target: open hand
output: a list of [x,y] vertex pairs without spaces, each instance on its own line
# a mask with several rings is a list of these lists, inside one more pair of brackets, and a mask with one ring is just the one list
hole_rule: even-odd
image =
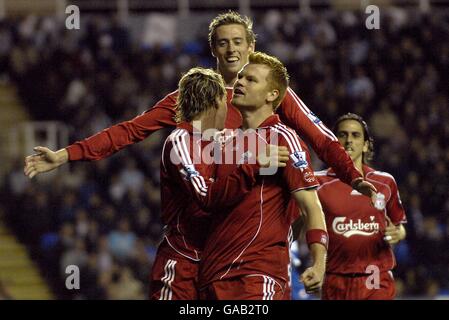
[[362,194],[369,197],[371,199],[371,203],[374,207],[376,201],[377,191],[377,190],[374,185],[367,181],[360,178],[357,180],[352,185],[353,188]]
[[38,174],[50,171],[54,169],[67,162],[68,158],[67,152],[65,149],[55,152],[45,147],[39,147],[41,146],[33,148],[37,153],[26,157],[25,160],[24,174],[31,179]]

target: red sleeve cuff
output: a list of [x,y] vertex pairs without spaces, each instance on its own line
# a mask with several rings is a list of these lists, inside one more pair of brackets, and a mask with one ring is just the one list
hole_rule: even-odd
[[75,161],[82,160],[83,158],[83,151],[80,145],[76,143],[66,147],[68,154],[69,161]]
[[391,219],[393,218],[389,216],[390,219],[393,224],[393,225],[397,226],[401,224],[405,224],[407,223],[407,219],[406,218],[402,218],[398,220],[396,219]]
[[328,234],[325,230],[317,229],[311,229],[306,232],[306,241],[310,249],[311,244],[318,243],[322,245],[327,249],[329,240],[328,239]]

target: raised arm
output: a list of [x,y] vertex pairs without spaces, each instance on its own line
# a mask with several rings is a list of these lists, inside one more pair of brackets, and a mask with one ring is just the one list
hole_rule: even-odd
[[282,121],[295,130],[301,138],[305,140],[313,149],[321,160],[322,160],[328,165],[333,168],[339,179],[365,195],[371,197],[373,202],[376,190],[374,186],[368,182],[364,181],[362,175],[358,172],[349,156],[340,144],[335,136],[323,123],[319,118],[315,116],[294,92],[291,88],[288,88],[286,95],[281,105],[279,106],[278,111]]
[[174,108],[176,100],[177,90],[167,96],[156,104],[153,108],[131,120],[120,123],[110,127],[81,141],[78,141],[66,147],[55,152],[47,148],[39,146],[33,149],[38,153],[25,157],[25,162],[24,173],[31,178],[38,174],[50,171],[70,161],[76,161],[83,160],[90,161],[103,159],[126,147],[127,146],[141,141],[156,131],[163,128],[175,126],[176,124],[173,118],[175,114]]

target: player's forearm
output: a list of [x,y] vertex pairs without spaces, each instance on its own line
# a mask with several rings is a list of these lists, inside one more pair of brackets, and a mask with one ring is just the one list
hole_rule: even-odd
[[307,242],[311,251],[314,263],[317,263],[317,267],[325,267],[326,254],[328,243],[328,237],[324,214],[315,189],[303,190],[295,193],[294,196],[302,212],[304,221]]
[[[127,146],[141,141],[153,132],[158,130],[162,127],[156,125],[149,127],[147,131],[142,131],[143,127],[134,123],[137,119],[123,122],[110,127],[83,140],[76,142],[68,147],[67,146],[70,161],[87,160],[89,161],[100,160],[112,155]],[[148,115],[140,116],[141,117],[149,117]]]
[[[306,221],[306,236],[313,261],[313,266],[320,269],[324,274],[326,266],[326,260],[328,240],[327,231],[323,212],[321,206],[319,202],[311,204],[312,208],[308,209]],[[313,243],[309,244],[309,235],[307,231],[311,231],[311,233],[316,233],[317,231],[321,231],[321,236],[325,235],[325,239],[321,238],[318,242]],[[318,239],[313,240],[318,241]]]
[[356,178],[363,178],[361,174],[355,167],[353,162],[350,157],[338,141],[334,141],[328,140],[325,145],[326,145],[326,152],[321,153],[320,158],[330,166],[335,172],[338,178],[345,183],[349,185],[353,183]]
[[309,210],[307,210],[306,227],[306,231],[316,229],[327,231],[323,212],[320,204],[313,204],[313,208],[309,208]]
[[319,268],[324,272],[326,268],[326,264],[327,250],[325,246],[321,244],[317,243],[314,243],[310,245],[310,253],[312,257],[313,262],[313,266]]
[[356,169],[351,159],[339,142],[330,138],[330,137],[319,132],[316,127],[311,126],[308,131],[318,131],[306,139],[319,158],[334,170],[338,178],[345,183],[349,185],[356,179],[362,177],[361,173]]
[[333,168],[338,178],[350,186],[352,181],[361,175],[354,166],[352,160],[338,141],[334,134],[326,127],[324,123],[308,110],[304,103],[300,99],[290,88],[285,98],[280,107],[279,112],[283,121],[294,129],[312,148],[320,159]]
[[60,166],[68,162],[69,160],[69,155],[67,150],[65,149],[67,148],[62,148],[64,149],[57,150],[55,154],[57,158],[57,162],[56,163]]
[[[356,179],[362,177],[361,173],[356,169],[353,162],[342,146],[337,140],[333,140],[330,136],[322,134],[321,132],[315,132],[312,138],[307,139],[310,145],[320,159],[333,169],[339,179],[349,185]],[[308,131],[317,131],[317,127],[310,127]]]
[[168,96],[157,104],[147,112],[136,117],[131,120],[122,122],[105,129],[81,141],[78,141],[68,147],[69,159],[71,161],[86,160],[90,161],[103,159],[130,145],[134,144],[143,140],[156,131],[161,129],[175,126],[174,115],[175,115],[174,106],[175,101],[172,96]]
[[325,222],[324,215],[320,202],[315,190],[303,190],[295,193],[295,198],[299,206],[304,217],[305,223],[305,227],[306,231],[314,229],[318,229],[322,230],[327,231]]

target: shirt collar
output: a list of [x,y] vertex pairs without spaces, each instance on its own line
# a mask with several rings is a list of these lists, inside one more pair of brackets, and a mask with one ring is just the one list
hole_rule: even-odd
[[274,115],[271,115],[262,122],[258,127],[259,128],[267,127],[272,126],[273,126],[281,121],[278,115],[276,114],[272,114]]

